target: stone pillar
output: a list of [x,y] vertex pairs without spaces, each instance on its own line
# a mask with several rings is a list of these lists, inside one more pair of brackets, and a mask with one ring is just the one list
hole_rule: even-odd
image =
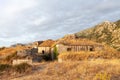
[[54,60],[54,55],[53,48],[51,48],[51,59]]
[[80,52],[80,45],[78,48]]

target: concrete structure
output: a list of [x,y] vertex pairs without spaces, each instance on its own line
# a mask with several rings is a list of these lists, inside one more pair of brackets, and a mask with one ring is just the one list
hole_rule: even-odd
[[66,52],[74,52],[87,51],[98,51],[103,50],[103,46],[101,45],[88,45],[90,44],[86,45],[67,45],[61,44],[57,44],[56,46],[58,50],[59,53]]
[[68,52],[74,52],[87,51],[97,51],[104,50],[104,46],[98,43],[85,39],[70,39],[64,40],[65,39],[61,40],[60,41],[56,43],[56,47],[57,47],[59,53]]
[[30,59],[16,59],[18,60],[13,60],[12,64],[14,65],[18,65],[24,63],[26,63],[32,65],[32,60]]
[[38,47],[38,53],[41,54],[47,54],[51,53],[51,47]]
[[36,48],[31,48],[33,49],[29,49],[21,50],[17,51],[17,56],[21,57],[30,56],[31,56],[35,55],[38,51],[38,49]]
[[33,43],[32,42],[32,47],[37,47],[44,41],[37,41]]
[[47,40],[43,42],[38,48],[38,53],[41,54],[47,54],[51,53],[51,51],[52,45],[56,42],[52,40]]
[[[66,37],[57,41],[58,42],[54,42],[50,40],[43,42],[38,48],[38,53],[41,54],[51,54],[51,58],[54,59],[54,52],[55,46],[56,46],[58,54],[59,53],[69,52],[73,52],[88,51],[99,51],[104,50],[104,46],[100,44],[89,40],[83,39],[76,39],[75,40],[74,35],[69,36],[71,37]],[[72,38],[73,39],[68,39],[68,38]]]

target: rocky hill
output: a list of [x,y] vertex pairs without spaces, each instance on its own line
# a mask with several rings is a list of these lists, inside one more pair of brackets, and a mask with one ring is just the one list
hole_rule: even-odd
[[75,36],[78,38],[85,38],[96,41],[97,42],[98,42],[110,45],[112,47],[120,51],[120,20],[115,22],[106,21],[95,26],[85,30],[81,31],[77,33],[75,33]]

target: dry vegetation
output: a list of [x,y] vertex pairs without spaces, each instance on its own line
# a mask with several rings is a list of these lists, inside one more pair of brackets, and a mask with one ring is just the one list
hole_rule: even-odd
[[15,53],[16,50],[13,48],[6,48],[2,50],[0,50],[0,54],[1,56],[4,55],[8,55],[14,53]]
[[101,44],[91,40],[83,38],[76,39],[72,38],[74,39],[69,38],[68,39],[69,35],[67,37],[60,39],[59,39],[57,43],[59,43],[67,45],[101,45]]
[[50,39],[45,41],[38,46],[42,47],[51,47],[55,42],[55,41]]
[[3,55],[8,55],[14,53],[18,50],[30,49],[26,46],[15,46],[17,47],[13,47],[5,48],[1,50],[0,49],[0,53],[1,57]]
[[[120,80],[120,63],[120,59],[119,61],[120,56],[119,52],[118,52],[114,49],[107,46],[105,46],[105,50],[104,51],[94,52],[81,52],[77,53],[73,52],[67,53],[63,53],[59,55],[59,58],[63,58],[61,59],[66,60],[68,61],[63,61],[62,63],[56,62],[58,61],[52,62],[45,62],[34,65],[33,66],[33,67],[28,66],[20,65],[13,67],[12,66],[12,70],[13,72],[11,74],[11,66],[8,66],[8,64],[5,68],[4,64],[1,70],[4,68],[5,72],[3,75],[0,75],[0,80]],[[20,74],[18,74],[14,73],[16,72]],[[5,74],[7,75],[4,75]]]
[[38,70],[36,70],[32,73],[31,74],[22,76],[17,78],[11,79],[8,80],[120,80],[120,63],[119,65],[120,60],[95,60],[93,61],[76,61],[72,62],[74,61],[62,62],[63,63],[54,62],[46,63],[46,62],[41,65],[37,65],[40,67],[35,68]]
[[86,38],[91,40],[95,40],[96,42],[103,43],[107,44],[111,46],[119,51],[120,51],[120,44],[119,46],[120,42],[120,19],[119,21],[113,22],[106,21],[97,25],[94,27],[92,27],[88,29],[81,31],[75,34],[77,36],[75,37],[82,38]]
[[4,64],[0,64],[0,80],[9,80],[10,77],[16,77],[18,74],[18,76],[22,74],[28,73],[32,71],[32,66],[26,63],[21,63],[23,64],[16,65],[12,66],[14,65]]
[[[17,50],[21,50],[28,49],[28,47],[22,46],[13,47],[9,48],[4,48],[0,49],[0,56],[7,55],[8,55],[3,61],[4,64],[0,64],[0,80],[120,80],[120,59],[119,61],[120,56],[119,52],[114,49],[109,47],[105,45],[105,49],[103,51],[83,52],[71,52],[61,53],[58,57],[58,59],[62,59],[64,61],[60,63],[56,61],[54,62],[47,62],[39,63],[35,65],[31,66],[26,64],[22,64],[15,66],[10,65],[5,63],[9,62],[14,59],[16,55],[15,55]],[[89,44],[97,44],[96,42],[90,41],[86,39],[78,40],[70,39],[72,40],[66,39],[61,39],[60,41],[67,44],[84,44],[82,43]],[[40,45],[49,46],[47,45],[52,46],[53,43],[54,45],[54,41],[48,41],[50,40],[46,41],[42,44]],[[2,63],[1,60],[0,63]]]
[[8,63],[12,63],[10,62],[15,58],[17,58],[16,53],[18,53],[16,52],[20,50],[31,49],[27,46],[18,46],[14,47],[11,47],[0,49],[0,63],[4,64]]
[[87,60],[100,59],[119,59],[120,58],[120,54],[119,53],[117,54],[113,53],[99,52],[65,52],[67,53],[63,53],[59,55],[59,59],[66,60],[76,61],[81,60]]

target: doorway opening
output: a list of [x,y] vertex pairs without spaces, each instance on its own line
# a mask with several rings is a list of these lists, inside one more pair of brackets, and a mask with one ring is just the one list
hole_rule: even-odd
[[42,54],[45,54],[45,52],[46,51],[42,50]]

